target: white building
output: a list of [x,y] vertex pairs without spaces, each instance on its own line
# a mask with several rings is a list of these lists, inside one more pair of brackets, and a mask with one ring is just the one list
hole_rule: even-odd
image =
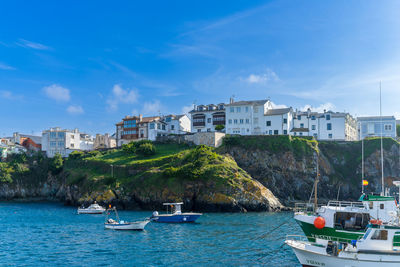
[[108,148],[112,148],[116,147],[116,141],[115,137],[111,136],[107,133],[103,135],[97,133],[94,142],[94,149]]
[[241,101],[235,102],[231,99],[230,103],[226,105],[226,133],[229,134],[252,135],[284,135],[289,134],[291,128],[292,118],[292,108],[286,108],[274,109],[270,100]]
[[167,124],[167,130],[169,134],[183,134],[190,133],[191,131],[191,122],[190,118],[186,115],[182,115],[168,115],[163,118],[164,122],[168,123]]
[[62,129],[58,127],[54,127],[56,128],[51,128],[42,132],[42,151],[45,151],[48,157],[53,157],[57,153],[61,154],[62,157],[67,157],[72,152],[77,150],[81,150],[86,151],[93,150],[94,142],[92,138],[88,134],[80,133],[78,129],[70,130]]
[[360,140],[369,137],[381,137],[381,133],[383,137],[390,137],[395,138],[397,137],[396,126],[396,118],[393,116],[382,116],[382,118],[379,116],[372,116],[368,117],[358,117],[357,120],[358,131]]
[[193,132],[212,132],[216,131],[215,127],[219,125],[225,126],[225,104],[221,103],[217,105],[212,104],[195,106],[193,110],[189,112],[191,115],[191,121],[192,125],[191,130]]
[[357,131],[356,120],[348,113],[325,111],[323,113],[313,112],[309,109],[306,111],[296,111],[293,118],[293,126],[291,132],[292,135],[299,136],[311,136],[319,140],[353,141],[357,140]]

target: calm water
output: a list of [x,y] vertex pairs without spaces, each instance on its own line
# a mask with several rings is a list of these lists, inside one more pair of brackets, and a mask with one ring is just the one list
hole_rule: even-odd
[[[245,214],[217,213],[206,213],[194,224],[160,224],[152,223],[148,224],[145,232],[123,232],[103,229],[104,215],[77,215],[74,208],[52,203],[36,203],[32,204],[3,202],[0,205],[0,265],[36,266],[138,266],[149,265],[153,266],[168,265],[178,266],[197,265],[218,265],[251,266],[258,265],[281,266],[299,266],[293,252],[282,243],[286,234],[300,234],[301,230],[294,221],[291,213],[249,213]],[[150,216],[151,212],[120,211],[120,217],[124,220],[133,220]],[[279,229],[275,228],[284,223]]]

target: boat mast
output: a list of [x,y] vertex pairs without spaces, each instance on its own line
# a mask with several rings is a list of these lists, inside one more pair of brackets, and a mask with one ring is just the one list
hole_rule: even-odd
[[318,208],[318,204],[317,189],[317,185],[319,181],[319,162],[318,153],[317,155],[317,173],[314,185],[314,212],[316,212]]
[[381,81],[380,84],[380,117],[381,139],[380,137],[381,141],[381,179],[382,187],[381,185],[382,190],[381,192],[381,196],[383,196],[385,195],[384,180],[384,174],[383,157],[383,129],[382,112],[382,105],[381,88]]
[[361,122],[360,125],[360,136],[362,140],[362,195],[364,192],[364,139],[362,136]]

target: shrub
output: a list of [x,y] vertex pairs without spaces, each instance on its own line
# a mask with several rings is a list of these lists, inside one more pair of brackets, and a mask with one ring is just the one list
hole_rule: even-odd
[[215,125],[215,130],[220,131],[224,130],[225,129],[225,125],[217,125],[216,127]]
[[0,162],[0,182],[12,183],[12,178],[11,174],[15,171],[14,170],[9,164]]
[[84,157],[85,153],[82,151],[72,151],[74,152],[70,153],[68,158],[71,159],[79,159]]
[[135,144],[134,146],[134,142],[130,142],[129,144],[123,144],[122,147],[123,152],[125,152],[127,154],[131,154],[135,153],[136,149]]
[[88,152],[88,156],[91,157],[98,157],[102,155],[102,154],[101,152],[97,150],[93,150],[93,151]]
[[136,149],[136,154],[144,156],[147,156],[154,155],[156,152],[155,146],[151,143],[141,143]]
[[54,157],[51,159],[50,164],[50,169],[52,173],[52,174],[56,175],[56,174],[60,173],[63,167],[63,160],[61,154],[57,153],[56,153]]

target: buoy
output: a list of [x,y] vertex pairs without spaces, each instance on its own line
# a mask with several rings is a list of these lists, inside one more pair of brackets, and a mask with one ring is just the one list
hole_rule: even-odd
[[317,217],[314,221],[314,225],[317,229],[321,229],[325,227],[325,219],[322,217],[321,216]]

